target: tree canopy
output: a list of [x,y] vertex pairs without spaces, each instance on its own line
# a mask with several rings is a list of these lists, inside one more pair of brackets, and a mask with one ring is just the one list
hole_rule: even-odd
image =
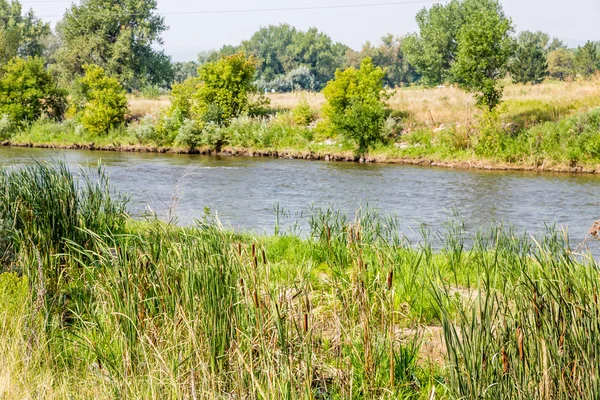
[[25,57],[42,56],[45,49],[44,40],[51,32],[49,24],[44,22],[34,15],[33,10],[23,13],[21,4],[17,1],[0,0],[0,63],[4,64],[14,57]]
[[133,89],[149,85],[169,85],[173,77],[170,59],[162,52],[154,49],[154,44],[162,44],[161,33],[167,29],[163,18],[156,13],[156,0],[82,0],[81,4],[71,6],[65,14],[63,22],[59,25],[58,34],[63,44],[56,54],[56,58],[63,72],[68,76],[84,74],[83,65],[95,64],[103,68],[109,76],[115,76],[126,88]]

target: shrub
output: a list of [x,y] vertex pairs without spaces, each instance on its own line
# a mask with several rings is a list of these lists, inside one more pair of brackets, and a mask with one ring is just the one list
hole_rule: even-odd
[[294,124],[301,126],[307,126],[311,124],[315,119],[315,114],[310,107],[309,103],[306,99],[302,99],[298,104],[292,111]]
[[128,130],[130,136],[132,136],[135,140],[141,144],[146,144],[156,142],[158,138],[157,131],[153,120],[151,116],[146,116],[141,120],[139,124],[134,125],[130,126]]
[[244,113],[248,113],[257,105],[252,102],[251,96],[257,94],[257,90],[253,83],[254,77],[256,72],[255,61],[252,57],[247,58],[242,52],[211,63],[204,64],[199,70],[199,80],[201,84],[197,86],[197,90],[194,97],[194,103],[191,108],[193,114],[198,116],[206,122],[227,123],[232,119]]
[[145,86],[145,87],[141,89],[140,93],[143,98],[150,99],[157,99],[159,98],[161,94],[161,90],[159,86],[153,85],[155,86]]
[[0,120],[0,140],[5,140],[10,138],[15,131],[16,126],[14,122],[13,122],[8,114],[4,114]]
[[338,70],[335,75],[335,79],[329,82],[323,92],[327,101],[323,108],[323,112],[328,124],[336,133],[340,133],[348,139],[356,141],[359,153],[364,153],[372,143],[382,140],[382,131],[385,121],[387,107],[385,101],[390,96],[384,92],[383,81],[385,74],[384,70],[374,66],[371,58],[367,57],[362,61],[360,69],[349,68],[343,71]]
[[232,119],[244,114],[250,114],[268,102],[264,97],[258,96],[256,101],[253,97],[259,95],[253,83],[255,72],[254,59],[239,53],[201,66],[198,71],[199,76],[186,79],[183,83],[174,85],[171,95],[171,107],[162,115],[171,122],[171,126],[167,127],[171,132],[177,132],[186,119],[194,120],[200,129],[206,124],[228,125]]
[[179,128],[175,141],[177,145],[194,148],[202,143],[202,130],[199,128],[198,123],[193,120],[185,119]]
[[85,75],[77,81],[76,87],[76,91],[74,95],[74,106],[77,112],[81,113],[81,121],[84,127],[93,135],[103,135],[108,133],[111,129],[123,124],[125,120],[125,116],[128,111],[128,104],[124,89],[116,78],[108,77],[105,72],[101,67],[94,65],[84,65]]
[[38,57],[26,58],[13,58],[9,63],[2,67],[0,81],[0,115],[7,115],[18,127],[38,119],[44,114],[55,119],[62,119],[66,106],[66,92],[59,88],[54,78],[45,68],[43,59]]

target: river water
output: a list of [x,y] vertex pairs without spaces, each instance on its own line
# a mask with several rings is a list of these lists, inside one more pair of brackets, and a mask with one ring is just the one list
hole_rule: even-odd
[[408,237],[415,236],[422,223],[436,230],[457,214],[469,230],[473,231],[495,222],[501,222],[532,234],[539,233],[548,224],[568,230],[573,246],[582,241],[595,220],[600,219],[600,176],[520,172],[455,170],[413,166],[347,163],[259,158],[212,157],[208,156],[11,148],[0,148],[0,165],[22,165],[41,160],[62,160],[72,166],[95,167],[101,162],[110,176],[112,185],[130,197],[130,212],[135,216],[151,210],[164,218],[174,218],[182,225],[201,217],[207,206],[225,224],[237,229],[250,230],[260,233],[272,233],[275,226],[274,206],[279,204],[294,218],[307,213],[311,206],[331,206],[352,214],[357,208],[367,206],[378,209],[384,214],[396,214],[402,230]]

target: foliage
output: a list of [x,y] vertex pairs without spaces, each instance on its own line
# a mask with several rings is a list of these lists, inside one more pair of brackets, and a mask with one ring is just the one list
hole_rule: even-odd
[[22,7],[19,1],[0,0],[0,64],[4,64],[14,57],[27,57],[42,56],[45,48],[44,41],[47,36],[50,35],[50,25],[40,20],[31,10],[25,13],[22,12]]
[[407,37],[405,42],[408,61],[415,67],[418,73],[422,75],[422,81],[427,85],[432,86],[439,85],[451,80],[450,69],[455,60],[457,51],[457,38],[462,22],[461,2],[454,0],[445,5],[436,4],[429,9],[424,8],[417,14],[416,19],[419,29],[419,34],[414,34]]
[[346,65],[359,68],[362,60],[366,57],[372,58],[374,65],[383,68],[386,73],[384,80],[384,84],[389,87],[396,87],[405,84],[410,84],[414,83],[420,79],[420,75],[415,70],[413,66],[408,61],[406,57],[404,48],[406,39],[388,34],[381,39],[381,43],[378,47],[374,47],[368,42],[364,45],[360,52],[356,52],[349,48],[346,54]]
[[123,88],[117,79],[108,77],[102,67],[94,65],[86,65],[82,67],[86,74],[77,80],[73,106],[76,112],[81,113],[81,121],[83,125],[88,131],[94,135],[102,135],[106,134],[113,128],[124,123],[126,114],[128,111],[128,102]]
[[348,138],[356,141],[358,145],[358,152],[361,154],[367,151],[368,147],[377,141],[382,139],[381,135],[386,115],[386,105],[385,101],[388,97],[383,88],[384,71],[380,68],[374,66],[371,58],[365,58],[361,64],[361,68],[357,70],[351,67],[343,71],[337,71],[334,80],[329,82],[323,92],[327,102],[323,109],[323,114],[335,133],[339,133]]
[[575,73],[575,56],[572,51],[564,48],[559,48],[548,53],[548,68],[550,76],[554,78],[562,81],[573,77]]
[[313,91],[316,87],[316,80],[314,75],[313,75],[308,67],[302,66],[291,71],[284,76],[279,76],[271,81],[267,81],[262,78],[256,82],[257,88],[261,91],[270,92],[274,90],[276,92],[282,93],[305,90],[306,91]]
[[512,30],[512,22],[497,10],[489,10],[483,9],[473,13],[468,21],[461,27],[458,38],[458,45],[456,62],[452,67],[452,74],[461,87],[474,93],[478,105],[492,110],[501,101],[503,89],[500,81],[504,76],[509,58],[512,53],[513,43],[510,34]]
[[59,88],[53,76],[45,69],[44,60],[38,57],[26,58],[28,59],[15,58],[2,67],[0,74],[0,115],[7,115],[16,124],[21,126],[38,119],[43,115],[56,119],[62,119],[66,106],[66,92]]
[[310,75],[314,77],[314,89],[321,90],[329,80],[333,78],[336,69],[342,65],[347,46],[333,42],[331,38],[315,28],[311,28],[306,32],[298,30],[287,24],[276,25],[271,25],[260,29],[249,39],[245,41],[238,47],[228,46],[223,47],[218,53],[201,54],[201,64],[205,62],[213,62],[220,57],[230,56],[240,51],[252,56],[257,60],[257,77],[263,82],[271,82],[287,75],[301,67],[309,68]]
[[[189,78],[182,83],[174,86],[171,95],[172,105],[169,111],[170,116],[178,119],[180,123],[185,119],[191,119],[204,123],[228,124],[230,120],[242,114],[251,112],[257,104],[252,97],[257,94],[257,90],[253,83],[255,74],[255,62],[252,57],[248,58],[242,52],[210,63],[203,64],[199,69],[197,78]],[[259,97],[259,103],[263,100]]]
[[549,39],[548,35],[538,32],[537,35],[527,31],[520,34],[517,43],[516,49],[510,61],[509,69],[513,82],[518,83],[528,83],[537,84],[542,82],[548,74],[548,62],[545,49]]
[[[408,36],[405,41],[405,50],[408,60],[422,76],[422,82],[429,86],[441,85],[447,82],[461,83],[463,76],[457,76],[454,66],[458,61],[459,56],[461,36],[465,30],[464,25],[475,26],[478,22],[479,15],[497,15],[502,22],[506,19],[500,4],[497,0],[453,0],[444,5],[437,4],[428,9],[424,8],[418,13],[416,18],[419,28],[419,33]],[[483,44],[479,50],[485,51]],[[486,46],[493,45],[489,41]],[[494,52],[493,48],[487,51]]]
[[182,83],[187,79],[191,77],[197,77],[198,71],[199,63],[192,61],[188,62],[177,62],[173,63],[173,78],[175,83]]
[[63,21],[58,27],[58,33],[63,44],[55,56],[66,78],[85,73],[83,65],[96,64],[103,68],[109,76],[115,76],[127,89],[138,89],[147,85],[168,86],[173,78],[170,59],[164,53],[155,50],[154,45],[162,43],[160,35],[166,28],[163,17],[156,13],[157,4],[155,0],[128,0],[116,2],[109,0],[85,0],[78,4],[72,5],[65,14]]
[[586,78],[592,75],[600,69],[600,50],[597,44],[593,42],[589,41],[583,46],[580,46],[575,53],[575,60],[574,62],[577,73]]
[[293,115],[293,120],[296,125],[307,126],[311,124],[315,119],[315,114],[310,107],[309,103],[306,99],[302,99],[298,104],[292,111]]

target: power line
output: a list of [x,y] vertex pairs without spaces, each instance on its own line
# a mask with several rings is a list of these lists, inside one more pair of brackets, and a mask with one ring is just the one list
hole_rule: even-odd
[[[375,3],[349,4],[341,5],[317,6],[293,7],[271,8],[242,9],[224,10],[185,11],[161,12],[155,13],[163,16],[180,15],[204,15],[227,14],[259,13],[264,12],[275,12],[298,11],[337,9],[365,8],[376,7],[383,7],[403,5],[414,4],[427,4],[440,2],[440,0],[412,0],[407,1],[402,1]],[[72,3],[72,1],[58,0],[50,0],[46,1],[40,0],[29,0],[22,3]],[[119,13],[111,15],[120,16],[133,16],[142,14],[134,13]],[[62,17],[62,15],[40,15],[37,17],[46,18],[55,18]]]

